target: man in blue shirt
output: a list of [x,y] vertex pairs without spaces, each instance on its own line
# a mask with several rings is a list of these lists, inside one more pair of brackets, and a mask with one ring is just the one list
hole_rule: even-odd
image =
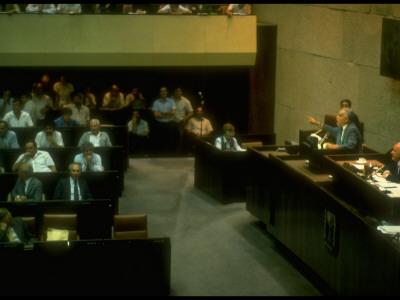
[[61,111],[61,117],[58,118],[54,120],[56,127],[73,127],[82,125],[80,123],[80,122],[72,118],[72,109],[69,107],[63,107]]
[[15,132],[11,130],[8,129],[8,124],[5,120],[0,120],[0,149],[20,148],[17,138],[17,136]]

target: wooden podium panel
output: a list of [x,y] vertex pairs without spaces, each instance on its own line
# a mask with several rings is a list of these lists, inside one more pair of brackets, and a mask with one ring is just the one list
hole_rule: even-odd
[[325,295],[356,296],[400,295],[400,288],[398,284],[400,277],[400,246],[399,242],[378,231],[373,218],[361,212],[348,202],[340,197],[335,185],[329,176],[330,172],[314,172],[305,166],[304,157],[298,156],[268,154],[268,158],[262,151],[249,148],[249,160],[252,168],[249,172],[248,191],[246,195],[246,209],[265,223],[267,232],[275,238],[278,244],[282,246],[301,261],[305,271]]

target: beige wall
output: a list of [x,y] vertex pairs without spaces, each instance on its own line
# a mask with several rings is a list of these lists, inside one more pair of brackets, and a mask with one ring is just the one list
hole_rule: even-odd
[[392,148],[394,143],[400,141],[400,81],[379,75],[382,17],[400,18],[400,4],[255,4],[253,9],[258,21],[277,24],[277,46],[275,116],[274,128],[277,135],[277,144],[283,143],[285,140],[298,141],[298,129],[315,129],[307,121],[306,116],[310,115],[322,121],[326,113],[334,114],[338,111],[340,99],[347,98],[352,100],[354,110],[365,124],[364,135],[365,143],[370,147],[381,152],[385,152]]
[[223,16],[195,16],[123,15],[52,15],[18,14],[11,16],[0,14],[0,66],[20,66],[24,67],[39,66],[68,66],[128,66],[224,66],[228,65],[247,66],[254,65],[256,56],[256,16],[249,16],[230,18]]

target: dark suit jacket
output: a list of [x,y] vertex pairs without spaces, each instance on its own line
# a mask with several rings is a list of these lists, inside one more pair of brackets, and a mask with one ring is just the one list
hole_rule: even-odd
[[385,178],[389,181],[400,183],[400,176],[398,173],[398,163],[396,162],[392,162],[394,163],[389,164],[384,167],[383,172],[387,171],[387,170],[391,172],[392,173]]
[[[68,178],[62,178],[58,181],[56,186],[55,189],[53,199],[56,200],[71,200],[71,194],[70,177],[66,177]],[[78,182],[80,190],[81,195],[83,200],[90,199],[92,199],[92,195],[90,191],[89,187],[86,181],[79,178]]]
[[[26,224],[20,217],[13,217],[12,220],[12,226],[18,237],[24,244],[33,244],[34,240],[34,238],[31,232],[30,233],[28,227]],[[0,230],[0,242],[9,242],[8,236],[7,234],[7,230]]]
[[336,139],[336,143],[339,147],[339,149],[347,149],[350,151],[347,153],[362,153],[362,140],[361,135],[356,125],[352,122],[353,123],[349,123],[345,130],[342,143],[341,139],[343,127],[341,126],[334,127],[324,124],[324,129],[332,134]]
[[[34,177],[32,177],[27,188],[26,197],[28,198],[24,201],[41,201],[42,199],[43,190],[43,186],[42,182],[38,179]],[[11,195],[11,196],[13,200],[15,196],[20,195],[24,195],[24,182],[19,178],[18,178],[14,187],[12,190]]]

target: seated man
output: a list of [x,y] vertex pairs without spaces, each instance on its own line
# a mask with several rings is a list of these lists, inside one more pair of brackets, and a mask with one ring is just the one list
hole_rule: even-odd
[[106,132],[100,131],[100,121],[97,119],[92,119],[90,122],[90,130],[89,132],[85,132],[81,137],[78,144],[78,147],[81,147],[83,143],[88,142],[90,142],[96,147],[112,146],[109,136]]
[[20,155],[12,167],[12,172],[17,172],[20,166],[24,163],[28,163],[32,165],[34,172],[57,172],[56,167],[54,162],[50,154],[46,151],[38,150],[36,142],[32,141],[27,141],[25,145],[25,150],[26,152]]
[[354,121],[354,114],[351,109],[347,108],[340,109],[336,118],[337,120],[337,127],[330,126],[317,121],[312,117],[308,117],[309,122],[312,124],[317,125],[322,129],[327,131],[336,138],[336,144],[325,143],[327,144],[326,149],[348,149],[349,153],[362,153],[362,140],[361,135]]
[[203,111],[202,107],[198,107],[197,106],[195,116],[188,120],[188,121],[185,128],[188,133],[197,137],[204,136],[208,136],[212,133],[213,129],[212,125],[211,125],[210,121],[203,116]]
[[383,170],[382,177],[389,181],[400,183],[400,141],[393,146],[393,150],[391,151],[391,155],[393,163],[386,165]]
[[124,94],[121,92],[118,86],[114,84],[113,86],[112,84],[111,90],[104,95],[102,108],[116,109],[120,109],[126,106]]
[[20,147],[18,142],[16,133],[13,131],[8,129],[8,124],[5,120],[0,120],[0,149],[8,149],[13,148],[15,149]]
[[99,154],[93,153],[94,147],[94,145],[90,142],[86,142],[82,144],[81,149],[82,153],[76,155],[74,159],[74,163],[79,163],[82,167],[82,171],[84,172],[97,171],[103,171],[104,169],[102,165],[102,163],[101,158]]
[[28,227],[20,217],[12,217],[11,213],[5,208],[1,207],[0,210],[0,242],[21,242],[27,245],[33,245],[35,240],[32,234],[29,230]]
[[64,147],[64,144],[61,132],[55,130],[55,126],[54,122],[48,121],[46,121],[44,129],[36,134],[36,136],[35,141],[39,149],[40,148],[57,148]]
[[69,166],[69,170],[70,176],[63,178],[59,179],[55,188],[53,198],[55,200],[73,200],[77,201],[81,200],[92,199],[92,195],[88,185],[86,181],[80,178],[82,171],[80,163],[71,163]]
[[241,148],[238,143],[236,139],[237,138],[232,137],[235,135],[235,129],[233,125],[229,123],[227,123],[223,125],[223,135],[215,139],[215,147],[224,151],[245,151],[247,150]]
[[33,176],[33,168],[31,164],[27,163],[22,163],[18,171],[19,178],[17,179],[16,183],[11,192],[11,197],[12,201],[20,202],[23,201],[41,201],[43,193],[43,185],[40,180]]
[[149,146],[149,131],[150,133],[148,122],[140,117],[139,110],[135,109],[132,114],[132,119],[127,123],[129,138],[129,143],[130,153],[143,153],[147,151]]
[[32,120],[30,114],[22,110],[23,104],[21,100],[17,98],[15,98],[12,102],[12,111],[6,113],[3,119],[5,121],[8,123],[9,127],[33,127],[34,125]]
[[81,93],[73,93],[72,96],[72,103],[67,106],[70,107],[72,111],[72,118],[76,120],[80,123],[81,126],[85,126],[89,125],[90,115],[90,111],[88,107],[82,104],[83,99],[84,95]]
[[80,126],[80,122],[72,118],[72,111],[70,107],[63,107],[61,110],[61,117],[58,118],[54,120],[56,127],[71,127]]

